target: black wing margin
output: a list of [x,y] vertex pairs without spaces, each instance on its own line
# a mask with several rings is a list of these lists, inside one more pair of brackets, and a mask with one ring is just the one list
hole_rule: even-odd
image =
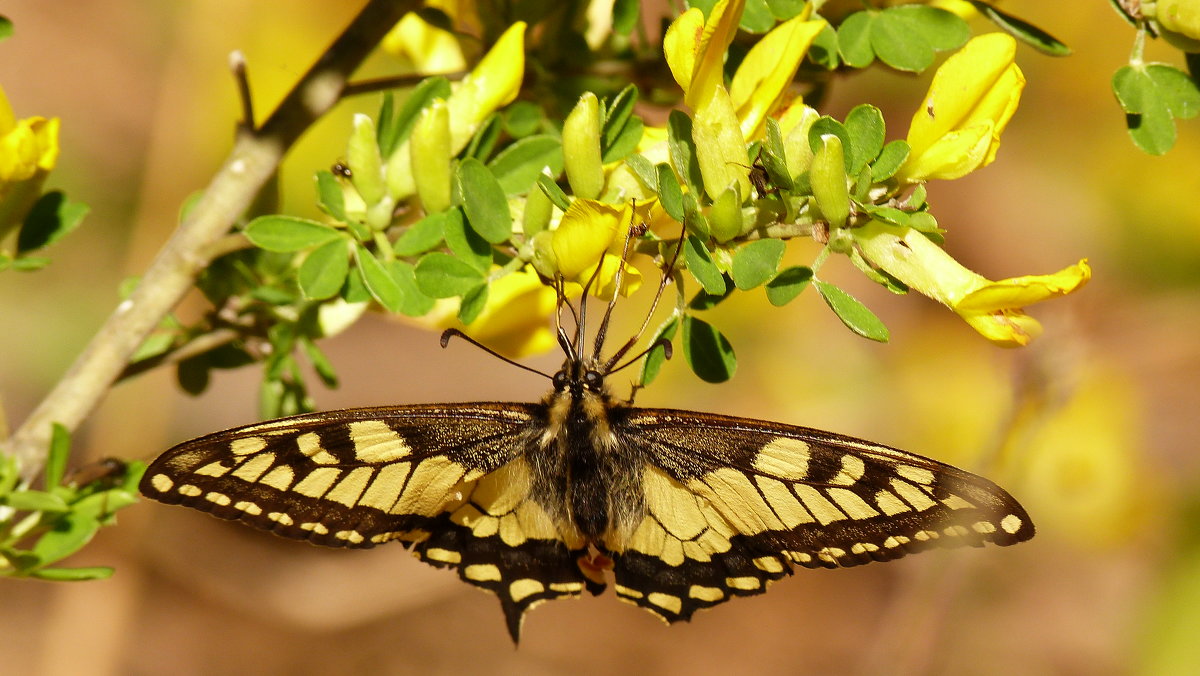
[[889,560],[935,547],[1010,545],[1032,538],[1035,529],[1026,511],[1007,492],[989,480],[931,459],[874,443],[814,429],[725,416],[669,410],[628,409],[620,424],[621,438],[644,454],[645,519],[624,541],[607,543],[613,555],[616,593],[672,622],[689,619],[696,610],[716,605],[734,596],[761,594],[769,583],[791,573],[793,566],[834,568]]

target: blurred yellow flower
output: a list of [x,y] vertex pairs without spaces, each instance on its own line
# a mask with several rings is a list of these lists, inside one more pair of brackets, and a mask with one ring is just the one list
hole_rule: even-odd
[[58,137],[60,123],[58,118],[47,119],[40,116],[17,120],[4,91],[0,87],[0,239],[11,229],[22,222],[26,214],[39,197],[44,179],[55,166],[59,152]]
[[1023,306],[1069,293],[1083,286],[1091,278],[1091,271],[1085,259],[1052,275],[1024,276],[993,282],[962,266],[941,248],[917,231],[873,221],[866,225],[852,230],[856,243],[866,259],[915,290],[948,306],[989,341],[1004,347],[1024,346],[1041,333],[1041,325],[1021,310]]
[[951,179],[958,178],[992,162],[998,149],[1000,136],[1017,107],[1025,82],[1022,72],[1015,64],[1015,40],[1006,34],[992,33],[976,37],[939,67],[923,102],[913,117],[907,138],[911,150],[908,158],[897,173],[899,181],[912,183],[933,179]]
[[547,320],[555,313],[557,299],[554,289],[543,284],[537,273],[530,266],[504,276],[490,283],[485,307],[469,327],[460,327],[452,311],[433,321],[441,328],[455,326],[463,328],[473,338],[507,356],[517,358],[549,351],[557,344]]
[[465,70],[467,66],[466,59],[455,35],[451,32],[429,24],[417,14],[410,12],[403,17],[382,40],[381,45],[383,50],[411,64],[412,70],[423,74],[450,73]]

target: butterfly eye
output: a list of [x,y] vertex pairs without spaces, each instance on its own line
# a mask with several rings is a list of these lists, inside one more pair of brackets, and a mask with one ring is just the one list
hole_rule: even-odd
[[597,390],[602,386],[603,378],[599,372],[592,370],[587,370],[583,377],[584,383],[587,388],[593,390]]
[[552,381],[555,389],[560,391],[566,389],[569,383],[569,378],[567,372],[564,370],[560,370],[554,374]]

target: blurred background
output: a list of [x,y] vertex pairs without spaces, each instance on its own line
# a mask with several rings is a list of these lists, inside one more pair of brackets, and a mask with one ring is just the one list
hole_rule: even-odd
[[[1181,123],[1176,147],[1164,157],[1146,156],[1129,142],[1108,81],[1128,57],[1133,31],[1104,3],[1023,2],[1003,6],[1054,33],[1076,52],[1055,60],[1021,47],[1017,58],[1030,82],[993,165],[962,180],[930,184],[930,199],[954,257],[990,278],[1052,272],[1087,256],[1096,276],[1082,292],[1032,309],[1047,332],[1028,349],[995,349],[943,308],[917,295],[893,297],[840,259],[821,270],[869,305],[891,328],[892,342],[880,346],[850,334],[810,289],[781,311],[753,292],[710,313],[738,350],[740,370],[728,385],[702,385],[682,363],[672,364],[638,403],[743,415],[829,429],[894,445],[988,474],[1021,500],[1038,523],[1038,537],[1017,547],[931,553],[880,566],[834,571],[800,571],[761,596],[739,600],[671,628],[611,595],[545,605],[527,615],[521,648],[513,650],[496,600],[392,546],[357,552],[320,550],[149,501],[128,509],[69,565],[115,565],[111,580],[70,584],[0,580],[0,654],[9,673],[65,674],[366,673],[755,673],[1119,674],[1200,672],[1200,458],[1195,451],[1200,407],[1200,210],[1200,122]],[[182,200],[205,185],[230,146],[238,109],[226,57],[233,48],[245,52],[260,118],[265,115],[354,13],[359,3],[248,3],[240,1],[7,0],[2,12],[16,23],[16,36],[0,45],[0,80],[18,117],[61,117],[62,156],[48,183],[93,208],[82,229],[49,251],[54,263],[39,274],[0,274],[0,393],[10,422],[18,424],[58,379],[118,301],[117,284],[142,270],[174,227]],[[432,332],[374,315],[326,344],[344,387],[316,393],[320,408],[444,401],[531,399],[542,396],[545,382],[460,344],[443,353]],[[77,436],[75,466],[104,456],[149,459],[181,440],[255,420],[259,373],[254,367],[221,374],[198,399],[180,393],[168,368],[115,388]],[[283,212],[313,215],[312,172],[341,158],[352,112],[377,110],[377,96],[348,101],[304,136],[283,167]],[[899,139],[929,80],[877,69],[839,82],[824,112],[840,117],[860,101],[879,106]],[[797,241],[788,248],[797,263],[811,261],[815,244]],[[1180,55],[1154,44],[1148,57],[1180,64]],[[553,370],[561,358],[547,354],[528,363]],[[182,312],[198,312],[202,301],[193,297]]]

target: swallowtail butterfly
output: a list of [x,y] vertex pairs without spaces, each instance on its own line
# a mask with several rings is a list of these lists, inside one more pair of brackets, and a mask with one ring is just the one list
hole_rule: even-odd
[[292,538],[330,547],[369,547],[399,539],[427,564],[454,569],[462,580],[498,595],[513,641],[517,641],[525,611],[540,602],[602,591],[611,580],[616,595],[673,623],[738,596],[757,595],[798,566],[834,568],[890,560],[934,547],[1018,543],[1034,536],[1034,525],[1021,505],[992,481],[931,459],[860,439],[809,428],[709,413],[636,407],[611,395],[605,381],[622,357],[637,342],[637,336],[606,360],[599,356],[613,304],[609,305],[590,356],[584,354],[583,306],[579,309],[574,340],[558,329],[566,361],[552,377],[553,389],[538,403],[460,403],[348,409],[300,415],[222,431],[182,443],[153,461],[139,484],[143,494],[158,501],[184,505]]

